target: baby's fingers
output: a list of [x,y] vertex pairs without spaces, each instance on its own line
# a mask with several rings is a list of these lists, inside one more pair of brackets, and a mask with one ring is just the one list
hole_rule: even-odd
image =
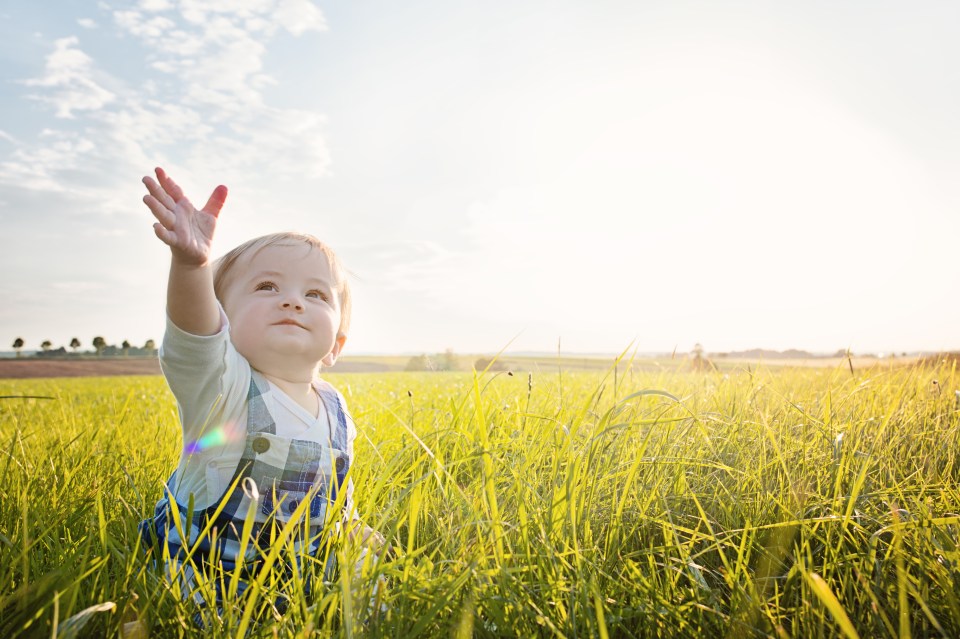
[[158,180],[163,189],[170,197],[175,202],[179,202],[183,199],[185,199],[182,189],[164,172],[162,168],[158,167],[155,170]]
[[227,187],[220,185],[213,191],[206,204],[202,210],[216,217],[218,217],[226,198],[228,192]]
[[163,227],[170,230],[174,228],[176,221],[176,215],[168,208],[151,195],[144,195],[143,201],[151,211],[154,216]]
[[165,244],[172,247],[174,246],[176,239],[176,235],[167,229],[160,223],[155,223],[153,226],[156,236]]
[[149,176],[145,176],[142,181],[147,188],[150,195],[169,209],[173,209],[176,205],[174,200],[170,197],[158,183]]

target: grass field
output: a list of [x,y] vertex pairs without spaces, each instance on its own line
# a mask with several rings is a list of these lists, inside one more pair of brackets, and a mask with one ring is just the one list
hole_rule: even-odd
[[[351,374],[330,378],[346,396],[360,431],[353,474],[362,518],[392,539],[394,554],[355,577],[349,570],[303,597],[300,574],[281,584],[267,574],[203,633],[192,624],[196,604],[184,601],[140,552],[136,524],[149,514],[180,451],[176,407],[161,377],[0,380],[0,396],[46,396],[52,399],[0,399],[0,636],[119,636],[125,627],[141,636],[349,636],[430,637],[554,636],[575,637],[899,637],[960,636],[960,432],[955,365],[864,369],[766,369],[700,373],[679,370],[633,371],[622,361],[616,370],[593,372],[555,370],[521,374],[413,373]],[[280,589],[298,595],[283,616],[271,608]],[[385,580],[383,613],[367,605],[377,579]],[[342,565],[352,565],[358,549],[348,545],[338,549]]]

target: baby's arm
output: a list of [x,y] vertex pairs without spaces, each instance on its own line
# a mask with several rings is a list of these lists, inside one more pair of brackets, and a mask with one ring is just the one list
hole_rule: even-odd
[[223,185],[216,187],[202,210],[196,210],[179,187],[161,168],[156,168],[157,181],[148,176],[142,179],[149,192],[143,199],[157,220],[154,227],[157,237],[171,248],[171,263],[167,295],[167,312],[170,319],[181,330],[194,335],[212,335],[220,330],[220,317],[214,292],[210,250],[218,216],[226,198],[227,188]]
[[371,549],[375,554],[380,555],[386,544],[384,536],[378,531],[366,525],[360,526],[358,522],[348,533],[353,540],[357,540],[358,536],[361,544]]

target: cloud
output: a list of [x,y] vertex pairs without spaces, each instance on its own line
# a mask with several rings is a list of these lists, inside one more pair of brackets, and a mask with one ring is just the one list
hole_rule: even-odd
[[153,70],[174,81],[181,117],[195,121],[190,136],[195,138],[183,156],[190,167],[217,167],[219,180],[244,179],[250,172],[262,173],[264,166],[275,179],[313,178],[326,174],[330,161],[323,131],[326,119],[319,113],[293,108],[278,108],[269,104],[265,92],[277,82],[264,69],[264,59],[271,39],[281,33],[295,35],[327,28],[322,14],[312,3],[301,0],[255,0],[220,2],[182,1],[174,12],[168,4],[155,2],[141,3],[139,9],[114,11],[115,23],[124,31],[140,39],[148,51],[147,61]]
[[163,11],[172,8],[172,4],[167,0],[142,0],[139,4],[139,8],[144,11]]
[[87,18],[82,18],[77,20],[77,24],[82,27],[86,29],[94,29],[98,28],[98,24],[94,20]]
[[282,31],[297,36],[310,31],[322,31],[327,27],[322,14],[312,3],[302,0],[257,0],[222,2],[200,2],[185,0],[180,3],[177,13],[169,11],[169,5],[155,2],[141,3],[140,8],[113,11],[114,22],[124,31],[140,39],[150,52],[150,64],[154,70],[176,77],[183,85],[187,104],[214,108],[217,116],[228,119],[263,104],[263,89],[273,84],[272,78],[263,72],[263,60],[269,40]]
[[0,183],[6,183],[22,188],[56,192],[64,191],[64,184],[58,180],[57,173],[71,170],[81,164],[84,157],[95,149],[95,143],[79,133],[46,129],[39,135],[42,145],[34,146],[21,145],[10,154],[8,159],[0,163]]
[[280,0],[273,15],[277,23],[294,35],[299,35],[307,31],[326,29],[326,23],[322,14],[312,3],[302,0]]
[[[112,59],[93,59],[76,36],[56,40],[46,60],[43,75],[22,81],[30,90],[28,97],[50,107],[55,117],[71,124],[50,126],[31,141],[16,140],[0,130],[0,141],[12,142],[14,149],[0,153],[0,183],[39,191],[72,193],[77,200],[71,212],[93,211],[107,214],[130,210],[130,202],[139,200],[138,172],[159,162],[183,175],[246,183],[253,190],[280,180],[312,178],[326,174],[330,161],[324,134],[325,118],[318,112],[270,105],[267,91],[276,82],[263,66],[272,39],[326,29],[322,12],[307,0],[235,0],[214,2],[143,0],[137,3],[101,5],[121,36],[132,37],[140,46],[126,47],[131,55],[140,55],[141,68],[132,75],[110,73]],[[82,27],[94,22],[88,18],[81,21]]]
[[44,93],[33,94],[30,97],[54,106],[57,118],[73,118],[76,112],[98,110],[116,99],[114,94],[101,86],[93,78],[92,59],[77,47],[79,41],[77,37],[67,37],[55,41],[54,50],[46,60],[45,73],[41,78],[31,79],[24,82],[27,86],[47,89]]
[[[117,25],[134,35],[143,38],[161,40],[167,32],[172,30],[176,26],[174,22],[167,18],[159,16],[146,19],[140,12],[133,10],[127,11],[115,11],[113,15]],[[187,50],[187,54],[192,52]]]

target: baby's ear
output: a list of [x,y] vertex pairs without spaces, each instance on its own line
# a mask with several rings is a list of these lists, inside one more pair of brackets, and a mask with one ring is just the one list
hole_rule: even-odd
[[337,338],[330,353],[329,353],[320,361],[324,367],[330,367],[334,365],[346,341],[346,336],[342,334],[338,334]]

